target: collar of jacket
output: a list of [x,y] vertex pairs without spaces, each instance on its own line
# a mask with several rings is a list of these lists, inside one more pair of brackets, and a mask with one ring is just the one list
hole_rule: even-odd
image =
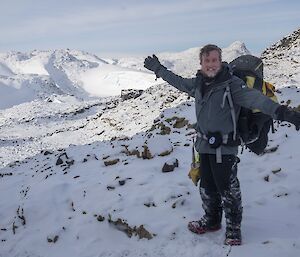
[[196,76],[199,82],[200,80],[201,82],[202,83],[208,85],[214,84],[218,84],[223,82],[226,81],[232,77],[232,71],[228,63],[224,62],[223,62],[220,70],[216,75],[215,77],[211,78],[204,75],[201,70],[198,70]]
[[217,74],[215,77],[211,78],[204,76],[204,74],[199,70],[196,75],[196,87],[198,87],[200,91],[202,96],[206,95],[206,93],[210,92],[214,87],[215,86],[222,85],[222,82],[228,81],[232,76],[232,72],[229,65],[223,61],[221,69]]

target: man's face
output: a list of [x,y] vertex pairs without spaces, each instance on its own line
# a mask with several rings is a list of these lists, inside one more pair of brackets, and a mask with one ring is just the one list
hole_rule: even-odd
[[215,77],[218,72],[221,68],[221,62],[219,52],[216,50],[212,50],[214,51],[211,51],[207,54],[202,55],[200,62],[201,66],[201,70],[206,76],[211,78]]

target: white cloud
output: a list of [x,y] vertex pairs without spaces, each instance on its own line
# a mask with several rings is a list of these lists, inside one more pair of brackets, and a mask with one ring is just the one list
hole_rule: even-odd
[[[56,12],[55,10],[49,10],[48,16],[46,12],[42,17],[37,14],[33,14],[25,20],[20,19],[18,23],[13,22],[0,26],[0,32],[13,39],[21,36],[30,34],[31,36],[38,35],[54,34],[58,32],[69,32],[94,30],[98,27],[102,27],[111,26],[128,22],[141,22],[149,20],[180,15],[186,15],[197,12],[201,15],[205,12],[211,12],[216,9],[225,8],[229,8],[249,4],[249,1],[238,1],[234,0],[224,1],[220,0],[200,1],[188,0],[190,1],[181,1],[145,3],[134,5],[130,2],[119,6],[102,4],[102,5],[91,7],[70,8],[70,10],[65,10],[65,13]],[[263,1],[253,0],[251,5],[257,2],[262,3]],[[266,0],[263,2],[269,2],[273,0]],[[30,6],[28,6],[28,11],[30,14]],[[17,20],[17,17],[12,18]]]

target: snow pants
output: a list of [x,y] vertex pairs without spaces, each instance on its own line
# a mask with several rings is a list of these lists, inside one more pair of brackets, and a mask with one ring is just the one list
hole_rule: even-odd
[[200,154],[201,167],[200,193],[202,200],[202,205],[205,212],[205,215],[211,224],[221,223],[222,217],[222,212],[224,209],[227,227],[239,228],[242,220],[242,204],[240,186],[237,176],[237,156],[233,155],[222,155],[222,163],[216,163],[216,155],[212,154]]

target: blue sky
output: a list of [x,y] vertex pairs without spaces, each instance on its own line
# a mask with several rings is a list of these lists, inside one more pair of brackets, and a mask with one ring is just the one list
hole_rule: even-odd
[[168,51],[181,51],[193,47],[198,47],[211,42],[225,48],[236,40],[243,41],[252,53],[258,54],[273,43],[300,27],[300,1],[296,0],[177,0],[153,0],[149,1],[139,0],[118,1],[114,0],[26,0],[0,0],[0,36],[0,53],[12,50],[25,52],[35,49],[56,49],[67,48],[83,50],[102,55],[112,56],[125,55],[147,54]]

